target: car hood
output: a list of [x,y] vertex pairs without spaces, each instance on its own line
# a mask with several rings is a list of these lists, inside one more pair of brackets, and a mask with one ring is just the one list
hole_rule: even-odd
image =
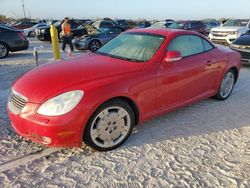
[[250,35],[248,34],[244,35],[243,35],[235,40],[233,43],[234,44],[239,45],[250,46]]
[[91,82],[101,81],[101,79],[117,76],[134,72],[139,71],[144,67],[144,63],[137,63],[113,58],[106,56],[91,53],[89,54],[80,56],[65,60],[52,63],[49,63],[34,69],[25,74],[16,81],[13,85],[13,89],[20,94],[26,97],[30,102],[37,103],[41,103],[50,98],[59,94],[63,92],[67,91],[67,88],[73,87],[77,89],[84,89],[83,87]]
[[233,31],[237,31],[242,28],[246,28],[245,27],[231,26],[219,26],[221,27],[216,27],[210,30],[215,31],[231,31],[229,32]]
[[40,27],[35,28],[40,30],[44,29],[50,29],[50,26],[42,26]]

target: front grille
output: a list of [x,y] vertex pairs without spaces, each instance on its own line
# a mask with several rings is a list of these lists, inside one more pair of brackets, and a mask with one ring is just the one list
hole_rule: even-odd
[[23,109],[28,100],[27,99],[27,98],[18,93],[12,89],[12,90],[9,96],[8,105],[9,110],[15,114],[19,114]]
[[229,33],[228,32],[218,31],[212,31],[212,35],[216,37],[225,37],[229,35]]
[[211,39],[212,42],[218,44],[228,45],[227,41],[224,39]]
[[248,52],[237,51],[240,52],[242,59],[246,59],[250,60],[250,53]]
[[213,34],[214,37],[226,37],[228,35],[222,34]]

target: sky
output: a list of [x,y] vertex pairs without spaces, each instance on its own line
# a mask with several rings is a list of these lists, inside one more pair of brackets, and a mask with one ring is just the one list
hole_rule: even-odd
[[[136,19],[162,20],[167,19],[193,19],[216,18],[216,19],[223,18],[250,18],[250,0],[238,0],[236,1],[230,0],[160,0],[24,0],[25,12],[27,17],[44,19],[49,18],[58,19],[62,19],[67,16],[74,18],[91,18],[89,19],[108,17],[113,18]],[[23,17],[22,0],[0,0],[0,14],[10,17],[19,18]]]

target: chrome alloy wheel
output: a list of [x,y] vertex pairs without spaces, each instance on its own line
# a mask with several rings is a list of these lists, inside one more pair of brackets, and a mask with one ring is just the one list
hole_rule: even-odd
[[93,142],[98,146],[104,148],[110,148],[117,145],[123,141],[129,133],[130,130],[132,125],[131,124],[131,118],[129,114],[124,108],[117,106],[114,106],[103,109],[99,114],[98,113],[91,125],[90,134],[90,136]]
[[0,58],[2,58],[6,56],[8,52],[8,50],[6,46],[2,44],[0,44]]
[[233,88],[235,81],[235,77],[233,73],[233,72],[230,71],[226,73],[222,81],[220,89],[220,94],[223,98],[227,98],[230,94]]

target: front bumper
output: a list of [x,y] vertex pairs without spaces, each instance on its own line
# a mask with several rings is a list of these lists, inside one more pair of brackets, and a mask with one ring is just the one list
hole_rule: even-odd
[[248,49],[244,49],[233,47],[231,44],[230,48],[235,51],[239,52],[241,55],[242,62],[243,61],[246,63],[250,63],[250,50]]
[[87,121],[88,117],[87,113],[81,113],[79,109],[74,109],[68,113],[64,115],[53,117],[49,117],[40,115],[36,113],[38,105],[31,103],[27,103],[23,109],[19,114],[14,114],[8,109],[9,118],[13,127],[18,134],[31,140],[42,144],[47,146],[62,147],[77,147],[81,146],[82,142],[82,137],[84,128]]
[[214,35],[210,33],[208,37],[212,42],[219,44],[229,45],[230,44],[236,39],[237,39],[238,36],[236,35],[218,36],[214,36]]

